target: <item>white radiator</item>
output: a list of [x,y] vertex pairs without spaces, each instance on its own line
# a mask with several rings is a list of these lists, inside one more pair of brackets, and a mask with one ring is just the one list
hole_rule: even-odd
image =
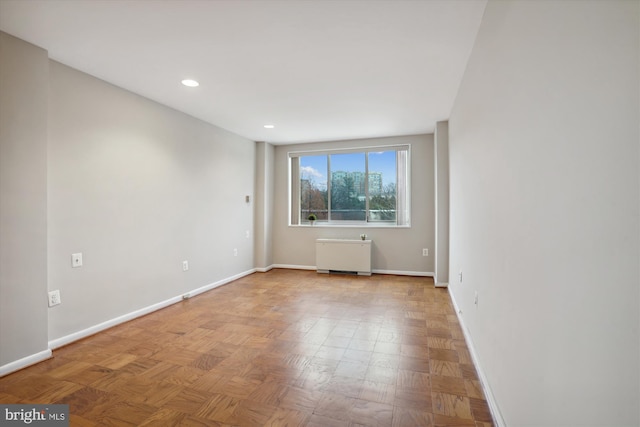
[[331,271],[350,272],[354,272],[360,275],[371,275],[371,240],[324,239],[316,239],[316,268],[319,273],[328,273]]

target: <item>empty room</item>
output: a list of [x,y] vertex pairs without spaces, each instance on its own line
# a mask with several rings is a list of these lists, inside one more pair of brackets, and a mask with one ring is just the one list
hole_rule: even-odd
[[119,426],[533,426],[640,426],[640,1],[629,0],[0,0],[0,425]]

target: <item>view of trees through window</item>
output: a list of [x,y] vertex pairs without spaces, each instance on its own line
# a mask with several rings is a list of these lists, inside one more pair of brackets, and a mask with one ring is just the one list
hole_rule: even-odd
[[305,222],[310,214],[315,214],[318,221],[396,221],[396,150],[391,151],[346,153],[305,156],[300,156],[300,218]]

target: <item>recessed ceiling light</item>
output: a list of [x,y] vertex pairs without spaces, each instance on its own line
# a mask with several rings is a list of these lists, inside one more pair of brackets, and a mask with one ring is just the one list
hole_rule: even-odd
[[273,129],[275,126],[271,124],[266,124],[265,123],[264,128],[269,129]]
[[199,86],[199,83],[197,81],[190,79],[183,79],[181,83],[186,86],[191,87],[195,87]]

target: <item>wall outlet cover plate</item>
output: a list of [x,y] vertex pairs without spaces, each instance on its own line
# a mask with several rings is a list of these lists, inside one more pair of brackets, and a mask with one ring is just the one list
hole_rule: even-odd
[[73,254],[72,255],[72,267],[75,268],[83,266],[82,253],[75,253]]
[[55,291],[50,291],[48,294],[48,303],[49,307],[52,307],[61,303],[60,292],[59,290],[53,290]]

